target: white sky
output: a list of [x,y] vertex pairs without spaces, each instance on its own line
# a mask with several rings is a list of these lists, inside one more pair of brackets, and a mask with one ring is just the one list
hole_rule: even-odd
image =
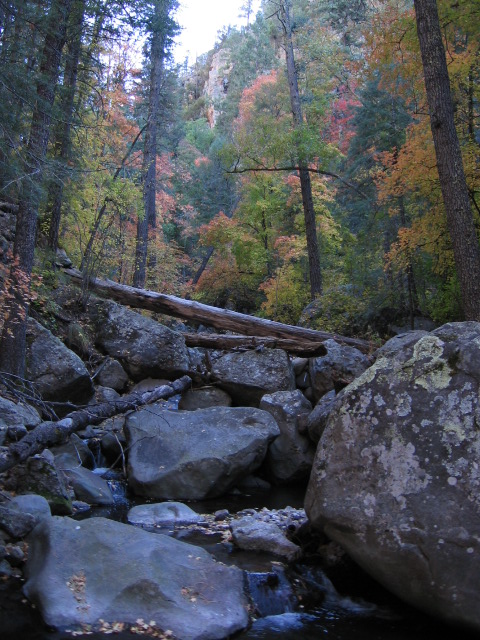
[[[235,26],[246,24],[246,20],[238,17],[245,0],[180,0],[180,8],[176,15],[176,20],[183,29],[177,40],[178,44],[174,50],[175,61],[182,64],[188,55],[191,65],[197,56],[205,53],[213,48],[217,37],[217,32],[228,25]],[[254,19],[260,4],[260,0],[255,0],[253,14],[250,20]]]

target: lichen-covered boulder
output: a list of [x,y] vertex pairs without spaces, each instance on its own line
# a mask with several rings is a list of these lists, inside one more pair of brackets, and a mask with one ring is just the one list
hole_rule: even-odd
[[149,377],[164,378],[172,380],[189,371],[190,365],[189,355],[183,336],[171,330],[152,319],[109,301],[100,301],[92,308],[91,313],[95,328],[96,344],[110,356],[118,360],[133,380],[137,381]]
[[128,446],[128,479],[130,487],[136,494],[160,499],[191,500],[222,496],[240,480],[260,467],[265,457],[269,443],[279,434],[279,429],[273,417],[267,412],[252,408],[215,407],[193,411],[167,411],[160,404],[155,404],[127,416],[125,430]]
[[80,358],[49,331],[33,319],[29,318],[27,328],[27,346],[26,365],[27,378],[32,381],[43,399],[59,402],[87,403],[94,393],[93,384],[87,369]]
[[480,611],[478,604],[480,583],[480,322],[448,324],[434,331],[396,339],[382,349],[375,363],[343,391],[341,401],[335,405],[319,443],[306,499],[306,510],[312,523],[341,545],[370,574],[399,597],[435,616],[480,630]]
[[286,352],[280,349],[265,349],[261,350],[251,350],[243,352],[230,352],[212,362],[212,379],[233,398],[234,402],[242,406],[258,406],[263,395],[277,391],[287,391],[295,389],[295,377],[292,365]]

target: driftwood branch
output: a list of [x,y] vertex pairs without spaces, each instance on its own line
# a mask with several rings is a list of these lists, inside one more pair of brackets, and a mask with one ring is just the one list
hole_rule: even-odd
[[191,385],[191,380],[187,375],[173,382],[157,387],[151,391],[143,393],[130,393],[116,400],[97,404],[72,412],[60,421],[54,422],[44,422],[39,425],[19,441],[0,451],[0,472],[3,472],[26,460],[31,456],[42,451],[46,448],[64,442],[69,435],[89,425],[95,425],[110,417],[130,411],[162,399],[166,399],[184,391]]
[[[364,352],[368,352],[371,348],[367,341],[285,324],[207,305],[194,301],[184,299],[169,295],[118,284],[112,281],[92,278],[88,280],[89,288],[102,295],[132,307],[146,309],[154,312],[168,315],[212,326],[220,330],[231,331],[242,335],[292,340],[303,344],[307,342],[318,343],[330,339],[334,339],[339,343],[355,347]],[[72,280],[80,285],[84,284],[83,273],[75,269],[65,269],[64,271]]]
[[255,336],[225,335],[201,333],[197,334],[183,333],[185,340],[187,346],[224,350],[236,349],[241,350],[269,348],[277,348],[302,357],[317,357],[325,355],[327,351],[323,343],[319,342],[300,341],[291,339],[273,338]]

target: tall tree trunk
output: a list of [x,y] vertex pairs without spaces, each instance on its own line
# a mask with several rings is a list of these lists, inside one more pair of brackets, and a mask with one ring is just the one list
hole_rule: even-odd
[[454,120],[454,111],[444,47],[441,33],[436,0],[414,0],[418,35],[423,65],[432,132],[440,182],[450,236],[452,241],[455,263],[459,280],[464,313],[467,320],[480,320],[480,251],[464,171],[460,146]]
[[143,217],[139,217],[137,227],[135,270],[133,278],[134,286],[143,287],[146,281],[148,242],[148,233],[150,228],[155,230],[156,224],[156,168],[157,146],[157,131],[160,108],[161,88],[163,78],[165,51],[165,19],[168,14],[168,2],[164,0],[157,0],[155,7],[155,12],[150,57],[151,66],[147,125],[144,144],[143,165],[143,174],[144,178],[143,195],[145,212]]
[[0,369],[23,377],[25,364],[26,330],[35,244],[40,190],[43,174],[43,166],[46,154],[51,122],[51,114],[60,67],[61,55],[66,36],[66,25],[72,0],[54,0],[50,8],[37,88],[37,97],[31,123],[29,141],[27,146],[23,180],[23,186],[17,215],[14,248],[14,259],[9,278],[9,309],[3,328],[0,353]]
[[[306,234],[309,268],[311,299],[322,294],[322,276],[317,235],[315,211],[313,201],[310,174],[304,158],[299,157],[299,173],[301,188]],[[282,4],[282,13],[280,20],[284,31],[287,73],[293,119],[295,128],[300,129],[303,125],[303,119],[293,45],[290,11],[291,0],[284,0]]]
[[[56,136],[55,149],[57,159],[65,166],[70,157],[71,149],[71,129],[80,55],[82,38],[82,29],[85,12],[86,0],[75,0],[72,8],[69,32],[71,33],[68,51],[68,55],[65,66],[65,79],[63,85],[63,94],[61,104],[61,116]],[[64,185],[63,179],[50,182],[48,200],[51,209],[48,244],[53,253],[57,249],[63,199]]]

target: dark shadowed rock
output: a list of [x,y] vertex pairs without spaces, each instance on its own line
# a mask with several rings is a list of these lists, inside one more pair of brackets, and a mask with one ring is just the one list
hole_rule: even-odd
[[310,376],[315,400],[317,401],[328,392],[334,389],[338,392],[342,388],[351,382],[364,371],[370,364],[369,359],[357,349],[353,347],[338,344],[335,340],[330,339],[324,342],[327,352],[325,356],[310,359]]
[[394,339],[384,347],[375,363],[343,391],[341,402],[333,409],[319,444],[306,499],[306,510],[313,524],[342,546],[371,575],[401,598],[435,616],[480,630],[480,610],[477,603],[480,590],[480,323],[469,322],[448,324],[430,333]]
[[131,414],[127,417],[125,428],[129,450],[128,475],[129,485],[137,495],[143,495],[156,498],[180,500],[187,499],[201,499],[222,495],[235,485],[237,480],[254,471],[261,465],[265,457],[268,445],[280,432],[272,415],[258,409],[218,407],[193,411],[169,411],[156,404]]
[[301,416],[310,413],[312,408],[310,403],[298,389],[294,391],[279,391],[275,393],[264,395],[260,403],[260,408],[268,412],[275,418],[280,430],[280,436],[270,445],[267,456],[267,465],[272,481],[281,484],[298,481],[307,477],[310,473],[313,461],[315,450],[309,438],[299,433],[298,428],[298,421]]
[[287,391],[295,389],[295,378],[292,365],[285,351],[278,349],[264,349],[260,351],[252,350],[241,352],[231,352],[215,360],[212,364],[212,379],[216,381],[220,387],[229,393],[235,402],[244,406],[258,406],[261,398],[264,394],[282,390]]
[[133,380],[141,380],[148,377],[174,379],[189,371],[189,357],[184,337],[153,320],[112,302],[101,301],[97,303],[91,312],[95,327],[97,345],[109,355],[119,361]]
[[196,389],[191,389],[182,395],[178,408],[182,410],[193,410],[207,408],[217,406],[224,406],[229,407],[232,403],[232,399],[226,392],[219,388],[206,386]]
[[308,417],[306,425],[310,439],[316,444],[318,443],[327,423],[328,418],[332,410],[337,396],[335,390],[332,390],[328,392],[320,399],[315,407]]
[[34,493],[43,496],[48,502],[53,514],[70,514],[72,510],[71,501],[72,495],[65,482],[62,473],[56,468],[53,455],[48,449],[40,454],[31,457],[24,463],[17,465],[6,473],[5,484],[8,489],[20,493]]
[[119,392],[122,392],[128,384],[129,379],[127,374],[120,363],[115,359],[108,357],[102,364],[95,379],[98,384],[104,387],[112,388]]
[[185,640],[220,640],[244,628],[248,624],[247,603],[243,591],[243,579],[241,570],[214,562],[207,552],[164,535],[149,533],[141,529],[102,518],[95,518],[78,522],[68,518],[54,517],[39,524],[29,538],[29,556],[26,567],[27,582],[24,587],[25,595],[37,605],[47,624],[61,628],[82,624],[94,624],[100,621],[134,623],[140,618],[148,622],[153,620],[158,628],[172,631],[175,637]]
[[28,320],[27,337],[27,346],[26,369],[28,379],[33,382],[44,400],[53,400],[59,402],[86,403],[93,395],[93,384],[89,374],[82,360],[49,331],[31,318]]

